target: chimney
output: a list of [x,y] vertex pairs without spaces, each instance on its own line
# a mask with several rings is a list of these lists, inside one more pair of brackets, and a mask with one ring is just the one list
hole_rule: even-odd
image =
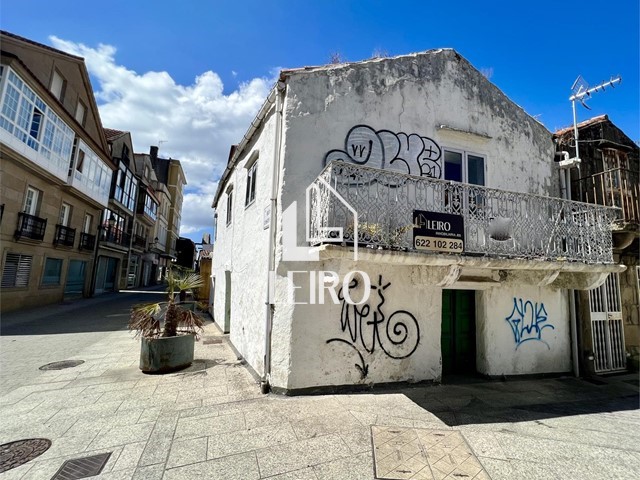
[[150,146],[150,156],[152,165],[155,167],[157,163],[158,153],[158,147],[156,146]]

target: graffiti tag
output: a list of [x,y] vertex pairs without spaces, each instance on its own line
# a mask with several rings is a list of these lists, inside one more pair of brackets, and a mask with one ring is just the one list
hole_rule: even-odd
[[542,342],[550,349],[549,344],[542,339],[542,333],[545,328],[556,329],[552,324],[546,323],[548,319],[544,303],[533,302],[529,300],[525,301],[521,298],[513,298],[513,309],[510,315],[504,319],[511,325],[514,336],[514,340],[516,344],[516,349],[525,342],[533,340]]
[[[391,284],[390,282],[384,283],[380,274],[377,285],[371,285],[371,289],[377,293],[378,302],[374,311],[369,304],[355,305],[345,301],[344,284],[338,295],[341,305],[340,328],[343,333],[348,333],[348,338],[332,338],[327,340],[327,344],[336,342],[346,344],[355,350],[359,357],[360,363],[354,364],[363,379],[367,377],[369,367],[364,358],[363,351],[372,355],[378,347],[389,357],[393,359],[403,359],[413,355],[419,343],[420,335],[418,322],[412,314],[404,310],[397,310],[387,317],[382,308],[386,301],[384,292]],[[346,287],[349,291],[357,287],[359,281],[354,278]]]
[[334,160],[339,160],[402,173],[435,178],[441,178],[442,174],[441,157],[442,151],[438,144],[430,138],[416,134],[396,133],[386,130],[375,130],[367,125],[357,125],[350,129],[345,139],[344,150],[332,150],[327,153],[324,160],[325,165]]

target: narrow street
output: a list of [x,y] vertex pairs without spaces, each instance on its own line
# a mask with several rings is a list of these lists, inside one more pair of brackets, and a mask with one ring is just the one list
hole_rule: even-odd
[[[3,315],[0,342],[1,412],[0,443],[32,438],[49,438],[52,447],[28,463],[0,474],[0,479],[51,479],[66,460],[111,452],[99,478],[122,479],[318,479],[369,479],[376,478],[607,479],[632,479],[640,472],[640,413],[638,409],[638,379],[636,375],[614,376],[595,383],[569,378],[492,382],[466,379],[448,385],[375,390],[371,393],[293,397],[262,395],[257,384],[210,321],[196,347],[196,361],[189,369],[167,375],[146,376],[138,370],[139,343],[126,328],[130,306],[157,296],[160,292],[110,294],[69,304]],[[40,370],[41,365],[66,360],[84,360],[80,365],[62,370]],[[418,472],[420,458],[429,458],[429,467]]]

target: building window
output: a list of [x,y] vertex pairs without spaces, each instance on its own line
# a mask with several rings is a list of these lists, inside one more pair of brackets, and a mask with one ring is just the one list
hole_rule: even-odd
[[69,222],[71,213],[71,207],[70,205],[66,203],[62,203],[59,219],[59,225],[65,226],[69,226]]
[[76,169],[77,171],[82,173],[84,168],[84,165],[85,153],[82,149],[78,151],[78,156],[76,165]]
[[63,260],[62,259],[46,258],[45,263],[42,280],[42,285],[60,285],[61,276]]
[[30,136],[37,140],[39,139],[39,135],[43,121],[43,113],[34,107],[32,117],[30,131]]
[[485,161],[484,157],[466,152],[462,151],[444,149],[445,171],[445,179],[453,181],[477,185],[485,185]]
[[31,187],[27,187],[27,192],[25,196],[25,200],[23,208],[23,212],[29,215],[36,216],[38,209],[38,204],[40,193],[38,190]]
[[45,103],[11,68],[7,68],[7,79],[0,114],[0,127],[28,146],[43,157],[49,170],[54,167],[61,171],[67,171],[73,146],[74,132]]
[[84,125],[85,114],[86,112],[86,108],[83,103],[79,100],[76,108],[75,117],[76,121],[77,121],[82,125]]
[[144,209],[144,213],[148,215],[151,219],[156,220],[157,218],[158,204],[148,195],[145,196]]
[[89,214],[85,214],[84,222],[83,227],[83,232],[86,233],[90,233],[91,231],[93,216]]
[[252,204],[255,200],[256,183],[257,171],[257,161],[248,169],[245,202],[245,206]]
[[64,93],[65,87],[65,79],[58,72],[54,70],[52,78],[51,87],[50,89],[52,93],[58,100],[62,101]]
[[11,253],[7,253],[3,270],[1,285],[2,288],[23,287],[28,286],[33,256]]
[[231,223],[232,221],[232,217],[233,195],[233,188],[231,185],[227,191],[226,215],[226,224],[228,227]]

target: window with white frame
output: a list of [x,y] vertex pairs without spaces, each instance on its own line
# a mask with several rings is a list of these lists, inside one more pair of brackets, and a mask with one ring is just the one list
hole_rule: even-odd
[[84,166],[85,153],[83,150],[79,150],[78,152],[76,164],[76,170],[81,173],[83,172]]
[[7,67],[7,82],[1,103],[0,116],[0,127],[37,152],[49,161],[53,161],[61,171],[66,171],[73,147],[74,131],[56,115],[45,103],[11,68]]
[[62,204],[59,217],[59,225],[65,226],[69,226],[70,217],[71,213],[71,207],[70,205],[66,203],[62,203]]
[[92,228],[93,216],[90,214],[85,214],[85,216],[83,226],[83,232],[86,233],[90,233]]
[[28,286],[33,257],[31,255],[27,255],[12,253],[7,253],[3,270],[1,283],[0,286],[3,288],[11,288],[24,287]]
[[137,185],[137,180],[131,171],[127,167],[124,162],[120,162],[115,185],[114,198],[121,203],[127,208],[132,211],[135,209],[135,204]]
[[38,203],[40,196],[40,191],[34,188],[29,186],[26,193],[23,208],[23,212],[29,215],[36,216],[38,211]]
[[230,186],[227,190],[226,214],[226,225],[228,226],[231,224],[232,220],[233,198],[233,186]]
[[[461,150],[457,150],[446,148],[444,150],[444,179],[456,182],[483,186],[485,183],[485,158],[479,155]],[[458,194],[451,192],[447,192],[445,196],[445,203],[453,209],[451,213],[460,213],[461,209],[466,208],[475,213],[480,212],[479,208],[485,203],[483,194],[478,192],[474,195],[470,195],[463,198]]]
[[58,71],[54,70],[51,82],[51,86],[50,90],[55,97],[62,102],[66,82],[64,78]]
[[61,276],[63,261],[62,259],[46,258],[43,273],[41,285],[60,285]]
[[459,150],[447,149],[445,147],[444,152],[445,179],[457,182],[479,185],[485,185],[485,157],[475,154]]
[[256,186],[257,168],[257,162],[255,162],[247,169],[247,179],[245,201],[245,206],[249,206],[251,204],[255,201]]
[[82,102],[82,101],[78,100],[78,103],[76,109],[75,115],[75,119],[82,125],[84,125],[85,114],[86,112],[86,108]]

